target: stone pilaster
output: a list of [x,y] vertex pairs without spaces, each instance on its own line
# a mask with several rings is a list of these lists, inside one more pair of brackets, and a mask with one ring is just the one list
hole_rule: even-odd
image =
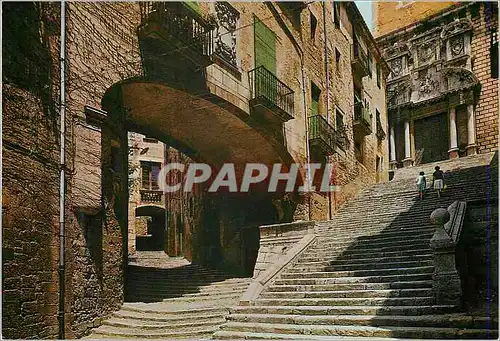
[[449,110],[449,128],[450,148],[448,152],[450,157],[450,159],[459,157],[458,152],[459,151],[458,147],[456,119],[456,111],[455,107],[450,107]]

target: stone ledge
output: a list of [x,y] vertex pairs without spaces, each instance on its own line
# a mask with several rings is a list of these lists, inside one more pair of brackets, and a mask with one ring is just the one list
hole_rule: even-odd
[[[292,262],[315,241],[317,236],[313,234],[307,234],[290,249],[284,256],[280,257],[265,270],[258,275],[252,282],[241,298],[239,305],[250,305],[270,283],[272,279],[276,278],[286,266]],[[311,226],[315,226],[313,222]]]

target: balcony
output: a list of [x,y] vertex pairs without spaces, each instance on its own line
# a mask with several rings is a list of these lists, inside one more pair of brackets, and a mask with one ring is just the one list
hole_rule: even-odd
[[[163,59],[173,58],[179,64],[192,63],[194,67],[205,67],[211,64],[213,27],[208,23],[196,12],[182,2],[140,2],[141,16],[141,23],[138,29],[138,34],[141,41],[141,49],[146,53],[153,54],[148,58],[159,62]],[[150,43],[144,46],[145,40]]]
[[379,119],[377,119],[376,126],[377,127],[376,134],[377,138],[381,140],[384,140],[386,136],[386,134],[383,129],[382,124]]
[[354,41],[352,49],[352,56],[351,60],[354,73],[360,78],[362,78],[369,75],[368,61],[367,54],[359,43],[360,42]]
[[153,190],[141,189],[140,192],[141,199],[139,200],[144,203],[163,204],[163,192],[158,190]]
[[357,102],[354,106],[354,115],[353,128],[355,134],[359,134],[363,136],[370,135],[372,132],[371,124],[372,116],[364,106],[362,102]]
[[311,149],[316,149],[322,154],[327,155],[332,155],[335,149],[335,131],[321,114],[316,114],[309,117],[309,123],[309,144]]
[[273,122],[282,123],[294,118],[294,92],[274,75],[263,66],[259,66],[249,72],[249,78],[251,89],[251,98],[249,104],[253,111],[258,114]]

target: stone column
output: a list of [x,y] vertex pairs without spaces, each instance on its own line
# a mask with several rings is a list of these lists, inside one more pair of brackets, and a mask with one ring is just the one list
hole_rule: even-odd
[[475,116],[474,108],[473,104],[468,104],[467,107],[468,136],[467,155],[473,155],[477,153],[476,142],[475,118]]
[[436,230],[430,242],[430,246],[433,251],[435,269],[433,275],[433,286],[434,304],[439,305],[460,305],[461,295],[462,295],[460,277],[455,265],[455,244],[443,227],[450,219],[450,215],[447,209],[440,208],[433,211],[430,218],[431,222],[436,226]]
[[396,157],[395,135],[394,129],[394,125],[392,124],[391,123],[390,130],[390,135],[389,139],[390,143],[390,159],[389,161],[390,169],[395,169],[396,167],[397,162]]
[[450,148],[448,152],[449,152],[450,159],[459,157],[458,156],[458,150],[457,137],[456,116],[456,112],[455,107],[450,107],[449,110],[449,124],[450,144]]
[[411,151],[410,132],[410,126],[409,121],[405,121],[404,125],[405,135],[405,158],[403,161],[404,168],[412,165],[413,161],[411,157]]

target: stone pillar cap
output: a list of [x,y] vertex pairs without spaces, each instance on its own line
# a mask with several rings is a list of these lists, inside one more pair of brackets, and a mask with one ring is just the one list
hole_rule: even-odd
[[432,224],[437,225],[445,225],[450,219],[450,215],[447,209],[443,208],[438,208],[431,213],[430,220]]

